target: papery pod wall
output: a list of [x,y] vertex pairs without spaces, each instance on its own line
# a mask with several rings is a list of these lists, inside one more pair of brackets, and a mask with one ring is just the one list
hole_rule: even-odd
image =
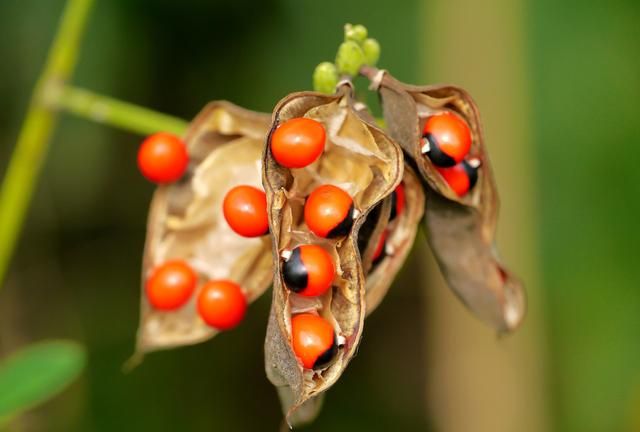
[[380,210],[386,217],[385,223],[379,225],[372,235],[363,260],[367,274],[366,279],[366,312],[367,316],[375,310],[383,299],[398,273],[404,264],[414,242],[420,222],[424,214],[425,197],[421,182],[411,167],[405,166],[402,182],[391,197],[386,198],[388,202],[388,211]]
[[[393,190],[402,178],[403,160],[400,147],[376,126],[363,120],[353,109],[352,88],[345,84],[332,96],[311,92],[295,93],[282,100],[274,110],[271,135],[281,123],[292,118],[305,117],[313,119],[325,125],[327,137],[323,155],[314,163],[302,169],[289,169],[279,165],[274,159],[267,142],[264,158],[264,185],[267,196],[271,230],[273,238],[273,252],[275,273],[272,305],[265,344],[265,367],[269,379],[278,389],[287,423],[292,426],[309,422],[317,415],[321,402],[319,396],[336,382],[355,353],[362,333],[365,310],[365,278],[357,243],[358,232],[369,211]],[[337,274],[332,290],[318,298],[304,298],[286,289],[281,268],[281,254],[301,243],[314,243],[324,246],[335,259]],[[305,199],[315,186],[329,184],[341,187],[353,197],[356,211],[352,228],[346,237],[332,240],[316,237],[305,226],[302,216]],[[340,345],[334,360],[326,369],[318,370],[303,369],[291,347],[291,315],[303,311],[314,311],[332,323]]]
[[[271,248],[269,236],[248,238],[237,235],[227,224],[222,213],[222,202],[227,191],[233,187],[242,184],[261,188],[261,158],[265,137],[270,127],[270,116],[245,110],[228,102],[221,101],[208,104],[191,124],[185,136],[185,140],[190,158],[189,170],[181,180],[173,184],[159,186],[154,195],[150,207],[142,273],[141,315],[137,341],[137,352],[141,354],[149,351],[197,343],[213,337],[217,332],[200,318],[196,310],[196,299],[202,284],[211,279],[229,279],[240,284],[249,303],[261,295],[271,285],[272,275]],[[145,295],[145,282],[153,268],[171,259],[184,259],[198,274],[198,286],[186,305],[175,311],[163,311],[152,309]]]
[[[448,85],[414,86],[401,83],[385,72],[379,71],[373,80],[382,98],[384,115],[390,135],[400,144],[413,161],[425,182],[426,200],[426,213],[425,222],[427,238],[442,272],[449,285],[476,315],[502,332],[514,330],[521,322],[526,309],[524,292],[520,281],[502,263],[497,253],[494,243],[499,201],[488,154],[485,145],[477,107],[467,92],[460,88]],[[477,185],[461,198],[450,187],[423,152],[422,130],[428,116],[450,110],[462,117],[470,127],[472,139],[470,157],[480,161]]]

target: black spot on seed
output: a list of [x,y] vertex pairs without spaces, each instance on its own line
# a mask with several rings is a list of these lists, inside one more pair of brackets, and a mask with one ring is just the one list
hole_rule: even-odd
[[428,133],[422,137],[427,139],[430,145],[430,149],[427,153],[428,156],[433,163],[434,164],[440,167],[451,167],[456,165],[455,160],[450,156],[443,152],[437,142],[436,138],[432,134]]
[[344,219],[335,227],[327,234],[327,238],[334,238],[341,237],[345,236],[349,234],[353,225],[353,219],[354,207],[353,203],[352,203]]
[[335,356],[337,352],[338,347],[334,336],[334,340],[330,348],[328,349],[317,358],[313,365],[313,369],[322,369],[326,367],[331,363]]
[[282,266],[283,278],[288,289],[294,292],[298,293],[306,288],[308,284],[308,275],[307,270],[301,258],[301,250],[299,246],[292,251],[291,256],[288,261],[284,261]]

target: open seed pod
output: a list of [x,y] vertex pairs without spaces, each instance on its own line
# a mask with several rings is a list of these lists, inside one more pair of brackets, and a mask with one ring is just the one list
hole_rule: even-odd
[[[365,310],[365,280],[357,242],[358,231],[372,208],[392,192],[401,179],[403,171],[403,157],[399,146],[376,126],[364,120],[354,111],[351,86],[344,85],[332,96],[310,92],[295,93],[281,100],[274,110],[273,121],[264,156],[263,182],[267,196],[275,271],[272,307],[265,342],[265,365],[268,378],[278,389],[286,421],[290,427],[310,422],[318,413],[321,402],[320,395],[336,382],[355,353],[362,333]],[[288,289],[283,276],[283,256],[300,244],[321,245],[333,258],[336,272],[331,289],[318,297],[304,297]],[[312,119],[322,124],[327,135],[322,153],[316,161],[302,168],[286,168],[278,163],[274,157],[271,144],[274,133],[285,121],[303,117]],[[337,186],[347,192],[353,201],[352,226],[338,238],[323,238],[314,234],[305,222],[305,205],[309,203],[308,197],[318,186],[327,184]],[[320,368],[304,368],[292,347],[292,316],[304,312],[319,315],[333,326],[337,348],[330,363]]]
[[[137,341],[137,353],[142,354],[154,350],[197,343],[213,337],[218,331],[206,324],[197,312],[196,301],[203,284],[208,280],[226,279],[239,283],[248,302],[253,301],[269,287],[272,279],[271,241],[268,236],[249,238],[238,235],[229,227],[223,215],[223,200],[229,189],[238,185],[249,185],[261,189],[261,162],[264,140],[269,129],[270,119],[268,115],[248,111],[227,102],[220,101],[208,104],[191,124],[186,134],[185,140],[190,158],[190,166],[183,179],[175,183],[158,187],[151,203],[142,272],[141,316]],[[169,260],[181,259],[197,272],[198,281],[194,292],[186,303],[176,310],[166,311],[153,308],[145,294],[145,284],[153,269]]]
[[[424,86],[413,86],[400,83],[388,74],[380,72],[375,78],[382,100],[384,115],[390,134],[413,160],[426,184],[426,227],[427,237],[440,267],[449,285],[476,315],[502,332],[513,330],[521,323],[526,309],[524,292],[520,281],[504,267],[497,255],[494,242],[499,202],[488,154],[485,146],[477,107],[466,91],[457,87],[446,85]],[[423,129],[428,118],[445,112],[452,113],[464,120],[470,129],[471,147],[467,158],[480,164],[477,173],[477,183],[470,191],[461,197],[449,185],[428,157],[424,155]]]
[[[385,199],[388,209],[382,209],[380,213],[386,213],[385,223],[378,223],[377,229],[372,232],[369,244],[363,258],[363,262],[367,270],[366,283],[366,312],[367,316],[376,309],[386,294],[406,259],[410,251],[415,239],[419,223],[424,214],[425,198],[422,184],[411,167],[405,166],[403,180],[395,194]],[[390,221],[389,216],[393,217]]]

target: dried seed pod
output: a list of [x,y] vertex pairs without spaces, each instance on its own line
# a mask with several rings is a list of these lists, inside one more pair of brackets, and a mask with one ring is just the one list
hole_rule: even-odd
[[[367,316],[376,309],[386,294],[393,281],[407,258],[415,239],[419,223],[424,214],[425,198],[422,184],[413,170],[409,166],[405,166],[402,184],[404,185],[405,203],[403,211],[394,219],[385,224],[379,223],[377,229],[373,231],[369,244],[363,258],[363,266],[370,270],[367,275],[366,286],[366,312]],[[384,200],[388,202],[387,206],[391,214],[391,206],[395,204],[389,196]],[[383,249],[378,251],[380,255],[375,257],[376,250],[381,246],[381,240]]]
[[[248,302],[255,299],[269,287],[272,277],[270,249],[270,240],[268,236],[252,238],[243,237],[232,231],[223,216],[223,202],[226,192],[238,185],[249,185],[262,189],[261,176],[261,159],[265,136],[269,130],[270,116],[245,110],[230,103],[221,101],[208,104],[191,124],[185,138],[190,158],[190,167],[183,179],[176,183],[158,187],[151,203],[142,272],[143,285],[141,305],[141,315],[136,348],[138,354],[160,349],[197,343],[213,337],[217,331],[205,323],[196,310],[196,298],[207,280],[230,280],[239,283]],[[185,305],[173,311],[163,311],[152,308],[145,294],[144,285],[152,270],[166,261],[175,259],[183,260],[196,271],[198,279],[196,290]]]
[[[505,268],[498,257],[494,244],[495,231],[499,202],[488,154],[484,144],[478,109],[466,91],[457,87],[445,85],[429,86],[412,86],[401,83],[385,72],[370,73],[382,97],[384,115],[390,134],[413,160],[426,183],[426,224],[427,238],[442,271],[449,285],[475,314],[502,332],[513,330],[521,323],[526,309],[524,292],[520,281]],[[472,140],[471,149],[467,159],[480,163],[477,182],[474,188],[461,197],[450,187],[428,158],[423,155],[422,130],[428,117],[444,112],[452,112],[464,119],[470,129]]]
[[[323,123],[327,138],[323,154],[312,164],[300,169],[289,169],[277,164],[271,152],[268,138],[264,159],[263,182],[267,196],[273,247],[275,273],[272,305],[265,345],[265,365],[268,378],[277,387],[288,425],[297,425],[310,421],[316,416],[321,404],[321,394],[337,381],[356,351],[362,331],[365,311],[365,280],[357,244],[357,234],[370,210],[392,191],[401,179],[403,170],[402,153],[398,145],[374,125],[362,119],[354,109],[351,86],[344,85],[332,96],[309,92],[298,93],[287,96],[275,107],[271,135],[281,123],[293,118],[306,117]],[[280,257],[298,245],[308,243],[322,245],[335,259],[336,276],[332,289],[320,297],[304,298],[285,288]],[[347,237],[327,238],[316,237],[305,225],[303,216],[305,199],[316,187],[325,184],[339,186],[353,198],[355,209],[353,225]],[[333,324],[340,347],[330,365],[322,370],[303,369],[291,346],[291,315],[304,312],[317,313]]]
[[[362,258],[363,270],[366,276],[366,317],[375,310],[383,299],[405,261],[414,241],[418,229],[418,225],[424,214],[425,197],[422,184],[415,172],[411,167],[405,164],[402,183],[388,196],[370,211],[358,234],[358,247]],[[354,106],[360,117],[372,123],[377,122],[366,105],[357,102]],[[400,198],[396,193],[400,187],[404,195]],[[376,256],[379,251],[380,255]]]

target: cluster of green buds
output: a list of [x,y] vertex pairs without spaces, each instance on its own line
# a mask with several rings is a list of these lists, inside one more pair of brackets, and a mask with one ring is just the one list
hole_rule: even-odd
[[350,24],[346,24],[344,28],[344,40],[339,46],[334,63],[328,62],[322,62],[316,68],[313,75],[313,84],[314,90],[327,94],[333,94],[341,76],[352,77],[358,75],[359,71],[362,66],[375,66],[379,60],[380,54],[380,45],[377,40],[368,37],[368,31],[366,27],[360,24],[354,25]]

